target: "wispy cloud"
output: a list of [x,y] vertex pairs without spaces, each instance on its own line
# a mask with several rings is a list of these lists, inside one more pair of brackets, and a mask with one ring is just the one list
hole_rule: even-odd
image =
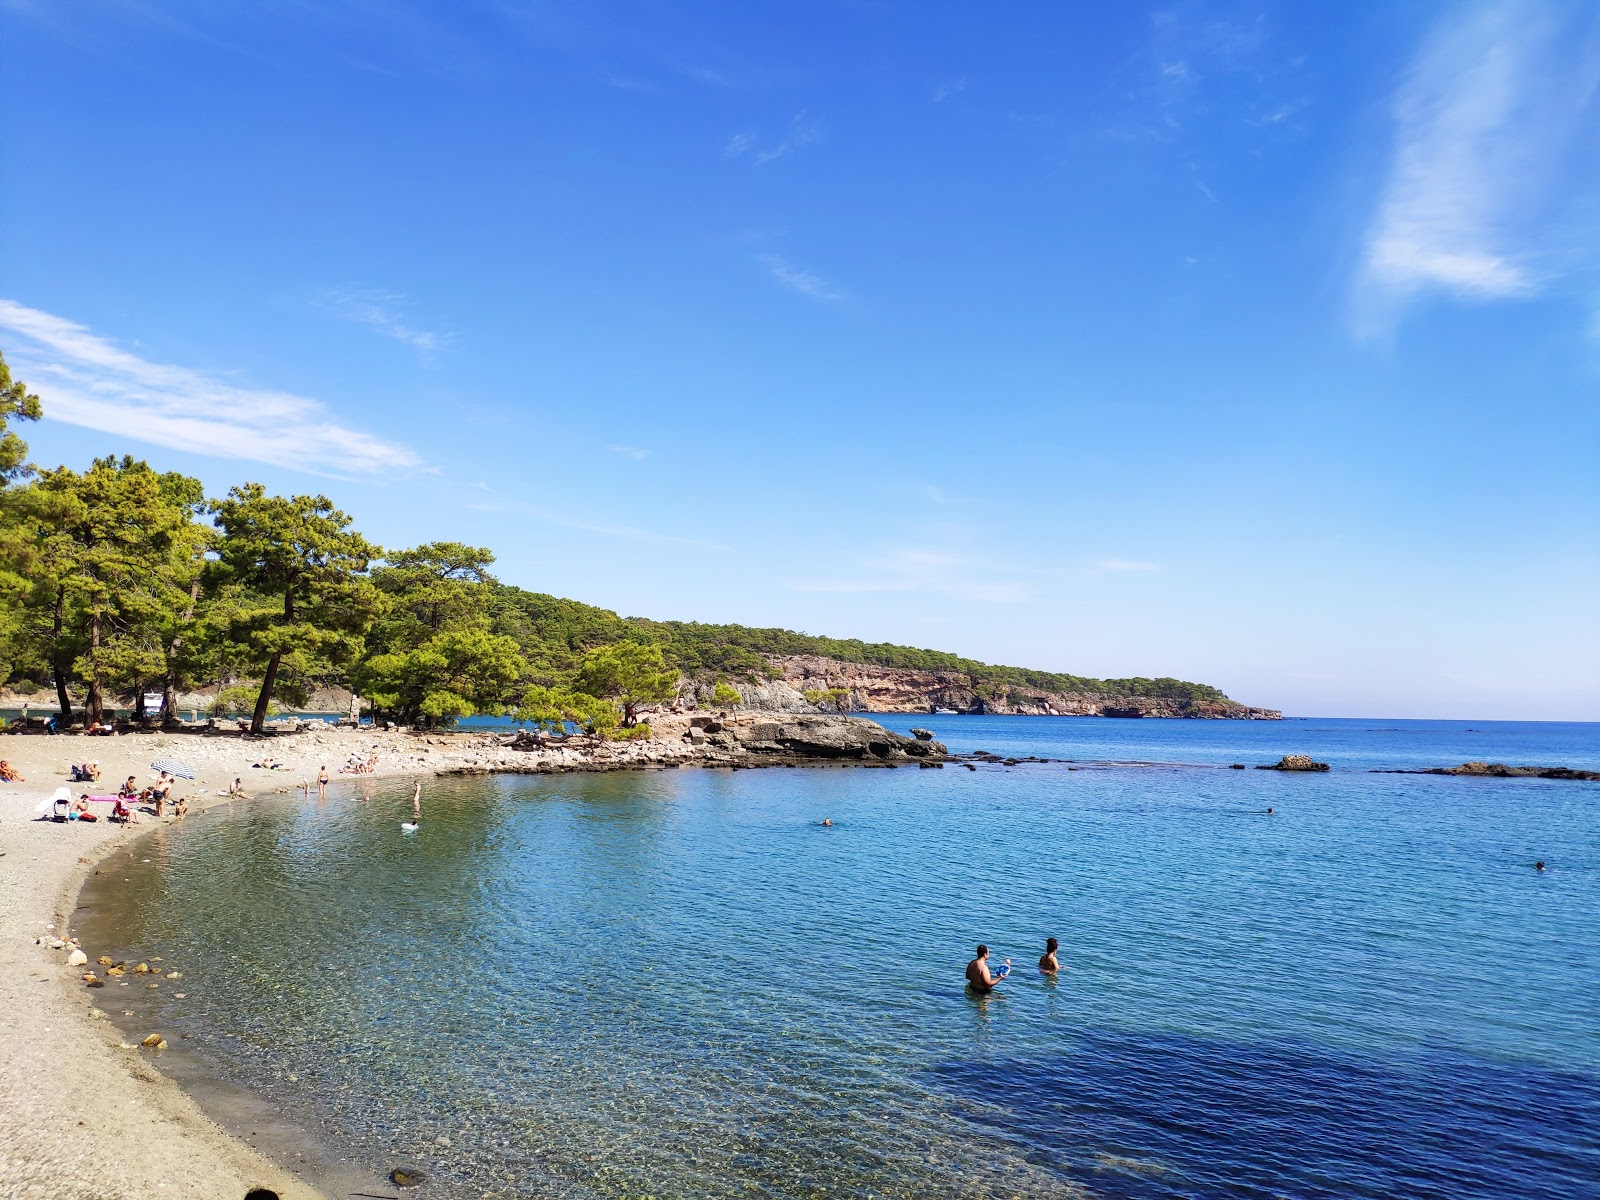
[[236,386],[194,369],[155,363],[128,352],[73,321],[0,298],[0,327],[9,333],[6,355],[44,401],[46,418],[193,453],[259,462],[323,474],[374,474],[418,467],[422,461],[412,450],[336,423],[320,401],[287,393]]
[[859,581],[831,581],[829,582],[806,582],[793,584],[791,590],[802,592],[847,594],[904,591],[910,590],[917,585],[907,582]]
[[767,269],[772,278],[786,288],[812,299],[825,302],[838,302],[844,299],[843,294],[817,275],[795,266],[780,256],[768,253],[759,256],[759,260]]
[[652,530],[576,516],[519,501],[499,499],[467,504],[467,508],[481,512],[507,512],[527,517],[541,523],[607,537],[664,547],[693,549],[720,554],[732,554],[734,550],[727,545],[706,540],[659,533]]
[[986,604],[1014,604],[1033,598],[1033,587],[1006,575],[1015,573],[993,564],[945,551],[911,547],[895,548],[861,564],[866,570],[862,577],[792,583],[791,590],[812,593],[849,594],[919,592]]
[[766,165],[796,150],[820,140],[820,130],[815,120],[809,116],[807,110],[802,109],[793,117],[785,134],[779,141],[764,145],[761,137],[753,131],[739,132],[732,136],[723,150],[728,157],[738,158],[748,155],[756,166]]
[[453,339],[450,333],[417,328],[408,323],[403,311],[408,297],[404,292],[358,287],[344,287],[327,290],[320,299],[321,306],[341,318],[367,326],[385,336],[409,345],[430,356],[449,345]]
[[950,82],[941,84],[936,87],[932,95],[932,103],[939,104],[966,90],[967,84],[966,79],[957,79]]
[[[1559,250],[1546,242],[1573,170],[1593,172],[1596,29],[1591,17],[1574,27],[1571,9],[1536,0],[1493,0],[1451,15],[1418,52],[1394,99],[1395,140],[1385,186],[1366,237],[1360,277],[1358,323],[1365,334],[1387,329],[1405,302],[1428,291],[1469,299],[1509,299],[1535,294],[1560,270],[1571,246]],[[1600,248],[1591,230],[1585,252]]]
[[650,451],[646,449],[621,445],[612,445],[607,447],[610,453],[635,460],[644,460],[650,456]]

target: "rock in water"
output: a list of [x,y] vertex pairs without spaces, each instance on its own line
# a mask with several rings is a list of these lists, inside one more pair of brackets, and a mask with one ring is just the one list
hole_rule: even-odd
[[95,988],[104,986],[104,981],[100,979],[95,975],[91,973],[83,976],[83,981],[88,987]]
[[150,970],[148,964],[141,962],[134,967],[133,970],[135,974],[148,974]]
[[1330,770],[1329,764],[1315,762],[1307,755],[1284,755],[1278,764],[1257,766],[1261,769],[1296,772],[1326,772]]
[[75,949],[68,955],[67,962],[67,966],[82,966],[87,964],[88,960],[87,955],[80,949]]
[[412,1187],[420,1185],[427,1177],[425,1172],[419,1168],[409,1167],[396,1167],[389,1174],[390,1181],[399,1187]]
[[113,960],[109,955],[102,955],[98,957],[97,962],[99,965],[108,967],[114,965],[115,960]]
[[165,1047],[166,1043],[159,1033],[152,1033],[141,1040],[140,1045],[147,1048],[159,1049]]
[[922,728],[913,727],[909,731],[912,736],[917,739],[923,741],[929,741],[933,740],[934,735],[932,731]]

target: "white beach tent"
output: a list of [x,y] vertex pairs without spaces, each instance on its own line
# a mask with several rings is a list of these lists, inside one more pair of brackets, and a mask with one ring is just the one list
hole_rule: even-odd
[[72,799],[71,789],[65,786],[60,786],[55,791],[53,795],[40,801],[36,808],[36,813],[42,816],[48,813],[58,803],[65,802],[70,806]]

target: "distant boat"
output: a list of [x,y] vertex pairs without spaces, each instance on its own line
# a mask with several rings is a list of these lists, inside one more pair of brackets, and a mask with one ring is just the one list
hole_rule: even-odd
[[953,709],[934,706],[930,710],[930,715],[960,715],[959,711]]

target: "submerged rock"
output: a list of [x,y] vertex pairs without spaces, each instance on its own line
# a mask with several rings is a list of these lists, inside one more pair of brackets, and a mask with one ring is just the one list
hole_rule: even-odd
[[416,1187],[426,1180],[428,1174],[419,1168],[411,1167],[395,1167],[389,1174],[388,1179],[397,1186],[404,1187]]

